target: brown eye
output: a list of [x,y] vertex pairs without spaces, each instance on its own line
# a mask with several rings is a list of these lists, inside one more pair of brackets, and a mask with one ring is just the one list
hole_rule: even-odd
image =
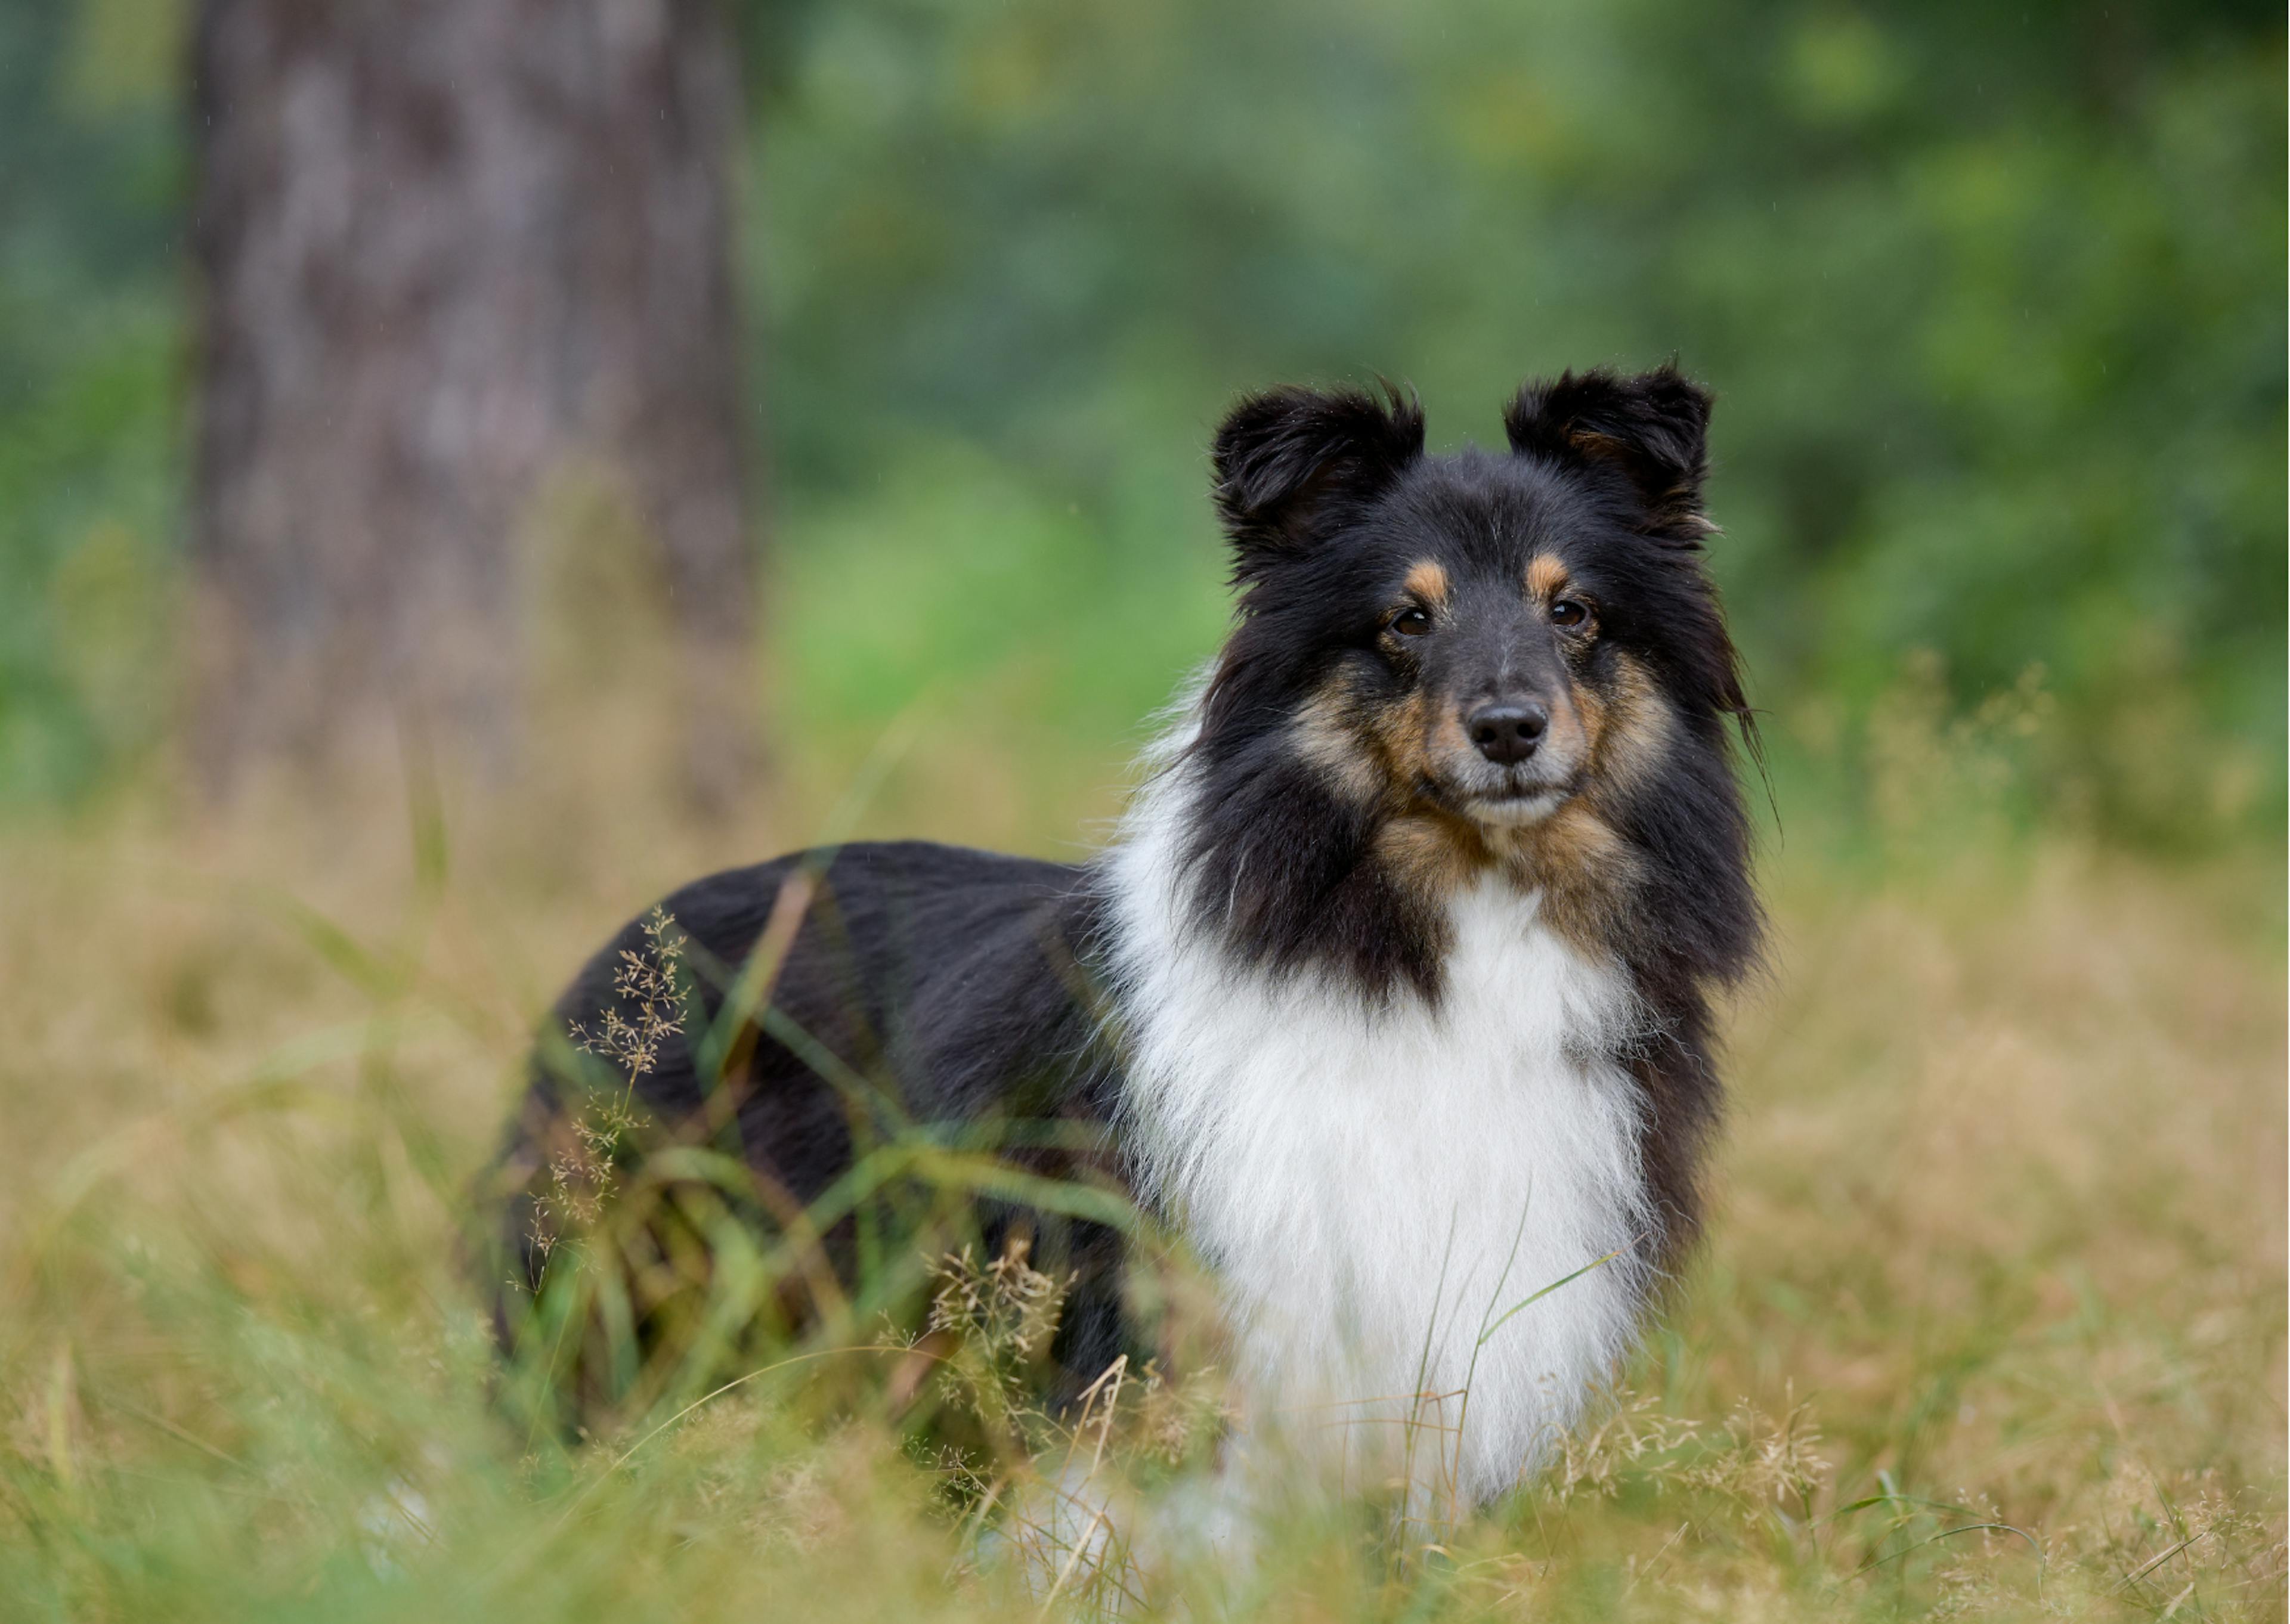
[[1391,629],[1405,636],[1419,636],[1428,634],[1432,628],[1432,620],[1429,613],[1421,608],[1409,608],[1399,612],[1389,622]]
[[1563,628],[1578,628],[1587,624],[1590,615],[1587,606],[1577,601],[1570,599],[1559,599],[1549,605],[1549,615],[1551,623]]

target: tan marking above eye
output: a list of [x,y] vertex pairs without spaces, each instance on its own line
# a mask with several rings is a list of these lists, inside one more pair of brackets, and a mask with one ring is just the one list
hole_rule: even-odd
[[1525,588],[1531,598],[1547,604],[1552,601],[1566,589],[1570,578],[1565,567],[1554,555],[1537,554],[1528,564],[1525,578]]
[[1426,559],[1418,562],[1409,571],[1403,582],[1405,588],[1428,604],[1445,604],[1449,592],[1449,579],[1444,567],[1434,560]]

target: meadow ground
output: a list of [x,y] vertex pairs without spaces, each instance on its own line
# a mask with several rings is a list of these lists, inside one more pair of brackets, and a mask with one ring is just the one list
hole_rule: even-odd
[[[1107,1593],[1079,1564],[1045,1608],[991,1561],[890,1420],[883,1375],[787,1375],[571,1450],[510,1426],[492,1404],[488,1342],[454,1244],[466,1188],[497,1131],[535,1012],[603,933],[674,882],[820,828],[822,808],[796,805],[708,832],[610,795],[559,791],[440,819],[395,790],[324,817],[274,810],[190,829],[164,796],[132,797],[64,826],[12,828],[0,846],[0,1617],[54,1620],[957,1618],[1087,1610]],[[1191,1614],[1277,1618],[2282,1618],[2285,1568],[2285,1054],[2281,863],[2274,853],[2160,866],[2056,836],[1890,847],[1848,860],[1793,836],[1766,862],[1775,964],[1732,1020],[1733,1112],[1708,1247],[1603,1426],[1509,1504],[1409,1551],[1358,1508],[1277,1527],[1247,1572],[1189,1579]],[[1045,795],[973,752],[935,762],[928,747],[865,822],[1048,850],[1110,800]]]

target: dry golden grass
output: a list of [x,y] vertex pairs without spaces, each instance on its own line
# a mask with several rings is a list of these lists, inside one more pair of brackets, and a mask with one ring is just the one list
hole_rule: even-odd
[[[692,873],[765,853],[827,819],[825,800],[703,831],[624,790],[632,775],[607,762],[448,818],[395,790],[319,819],[288,801],[188,830],[153,796],[57,829],[15,828],[0,849],[0,1136],[13,1152],[0,1212],[0,1615],[32,1618],[997,1618],[1035,1606],[949,1508],[945,1475],[909,1458],[885,1397],[893,1356],[860,1353],[746,1386],[664,1426],[570,1450],[512,1430],[489,1402],[489,1351],[454,1251],[462,1194],[502,1117],[534,1013],[605,931]],[[1911,852],[1853,863],[1787,848],[1770,864],[1776,963],[1734,1021],[1735,1101],[1708,1252],[1629,1378],[1631,1396],[1551,1477],[1425,1551],[1396,1549],[1372,1512],[1338,1507],[1277,1524],[1245,1572],[1177,1578],[1194,1611],[1278,1617],[2282,1617],[2285,1477],[2285,1067],[2281,868],[2272,854],[2166,869],[2065,842],[1992,839],[1949,857]],[[1111,798],[1069,763],[1054,793],[928,746],[887,785],[865,823],[1053,851]],[[1090,1608],[1110,1593],[1078,1564],[1047,1611]]]

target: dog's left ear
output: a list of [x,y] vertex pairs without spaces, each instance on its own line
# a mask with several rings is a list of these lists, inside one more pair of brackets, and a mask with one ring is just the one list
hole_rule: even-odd
[[1713,401],[1710,393],[1669,365],[1629,377],[1604,368],[1524,385],[1504,414],[1507,432],[1513,452],[1577,466],[1613,468],[1627,476],[1638,501],[1642,532],[1692,547],[1718,528],[1702,511],[1702,488],[1707,472],[1707,430]]
[[1229,413],[1213,439],[1214,500],[1245,578],[1279,558],[1305,550],[1341,520],[1381,494],[1423,450],[1424,420],[1419,402],[1386,384],[1384,400],[1356,389],[1277,388],[1244,399]]

